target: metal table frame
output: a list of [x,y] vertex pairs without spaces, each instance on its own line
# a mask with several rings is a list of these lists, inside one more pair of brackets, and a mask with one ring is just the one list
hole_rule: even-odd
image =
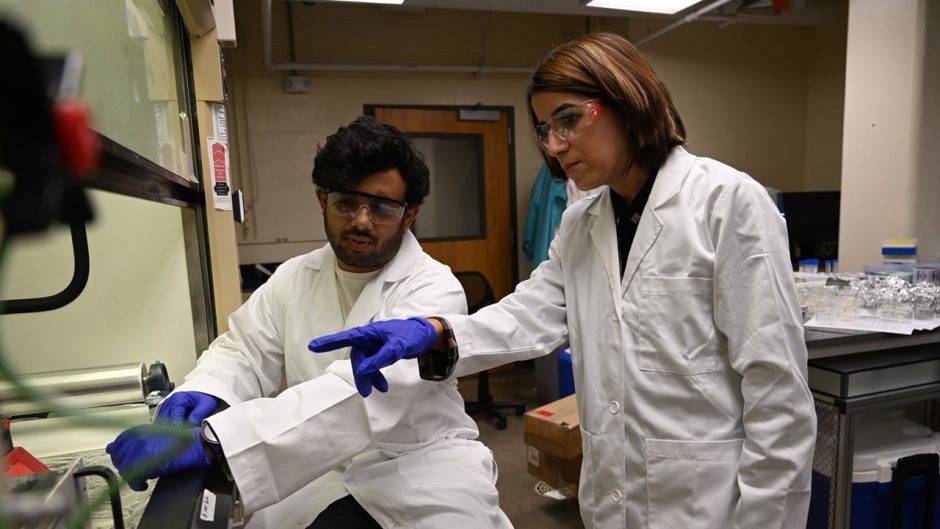
[[[929,421],[931,413],[931,400],[940,398],[940,382],[907,387],[900,387],[887,391],[854,397],[836,397],[817,391],[811,391],[819,411],[820,406],[827,407],[837,415],[835,451],[835,467],[831,482],[830,499],[830,529],[849,529],[850,525],[852,480],[855,434],[861,415],[866,412],[896,408],[918,403],[925,403],[925,422]],[[880,334],[866,335],[840,335],[829,333],[815,333],[811,340],[808,332],[807,339],[810,360],[879,350],[890,350],[917,345],[938,343],[937,353],[940,357],[940,331],[910,336],[888,336]],[[823,457],[818,438],[816,458]],[[825,419],[819,416],[821,437]],[[814,383],[810,380],[811,390]]]

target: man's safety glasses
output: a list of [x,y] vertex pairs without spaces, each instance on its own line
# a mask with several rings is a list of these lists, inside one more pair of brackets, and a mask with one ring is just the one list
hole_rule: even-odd
[[330,213],[343,218],[350,219],[356,218],[363,207],[367,209],[371,222],[375,224],[388,225],[396,224],[402,219],[407,203],[365,193],[350,191],[327,191],[327,206]]
[[[568,141],[582,123],[588,124],[593,123],[596,118],[600,116],[603,108],[599,99],[595,98],[562,109],[553,114],[547,122],[536,125],[535,130],[538,143],[544,148],[548,149],[549,135],[552,134],[561,141]],[[582,120],[586,116],[590,118],[586,121]]]

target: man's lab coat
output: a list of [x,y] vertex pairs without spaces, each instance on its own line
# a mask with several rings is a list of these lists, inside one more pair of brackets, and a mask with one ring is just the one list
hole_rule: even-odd
[[[312,522],[317,512],[336,499],[350,493],[384,527],[436,528],[467,524],[477,527],[511,527],[498,505],[495,464],[490,450],[475,440],[479,433],[473,420],[466,415],[455,382],[436,383],[420,380],[416,360],[405,361],[384,371],[390,390],[362,399],[353,382],[347,348],[327,353],[312,353],[306,348],[311,339],[377,320],[467,311],[463,288],[447,267],[425,255],[411,232],[406,232],[399,252],[364,289],[345,322],[342,318],[335,273],[335,255],[329,245],[286,262],[229,319],[229,331],[215,340],[177,391],[201,391],[221,398],[232,407],[207,419],[218,436],[246,509],[250,513],[284,500],[300,489],[290,500],[258,513],[249,527],[293,527]],[[264,398],[277,390],[286,373],[288,388],[275,398]]]

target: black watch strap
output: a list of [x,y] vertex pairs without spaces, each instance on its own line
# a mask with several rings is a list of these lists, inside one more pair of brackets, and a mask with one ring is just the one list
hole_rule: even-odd
[[421,378],[425,380],[436,381],[446,380],[452,375],[459,356],[457,344],[452,327],[446,319],[438,317],[427,318],[434,319],[441,323],[447,348],[446,352],[434,350],[418,357],[419,373]]
[[200,429],[200,437],[203,443],[211,449],[212,456],[211,458],[212,462],[220,467],[228,480],[233,483],[234,480],[224,454],[221,443],[211,425],[208,421],[204,420]]

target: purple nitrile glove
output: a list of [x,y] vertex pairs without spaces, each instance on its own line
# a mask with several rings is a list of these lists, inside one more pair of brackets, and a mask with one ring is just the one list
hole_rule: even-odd
[[387,392],[388,388],[388,383],[383,374],[377,370],[366,373],[361,373],[361,365],[368,357],[363,354],[360,350],[353,348],[350,352],[350,358],[354,375],[355,384],[359,393],[364,397],[370,395],[373,386],[381,392]]
[[181,423],[188,420],[189,424],[196,426],[200,425],[204,419],[211,415],[218,407],[219,401],[216,397],[200,392],[191,391],[187,392],[178,392],[171,395],[162,402],[156,416],[156,422],[164,422]]
[[106,452],[111,455],[111,462],[134,491],[143,491],[148,488],[146,480],[162,477],[195,468],[206,468],[212,465],[201,440],[199,427],[174,429],[166,425],[142,425],[125,430],[112,442],[107,445]]
[[393,364],[399,360],[416,358],[430,350],[437,337],[436,329],[426,319],[415,317],[407,319],[379,321],[330,335],[323,336],[311,341],[308,347],[313,352],[325,352],[344,347],[351,347],[350,357],[357,389],[363,397],[367,397],[371,392],[373,386],[381,392],[387,391],[389,385],[379,370]]

